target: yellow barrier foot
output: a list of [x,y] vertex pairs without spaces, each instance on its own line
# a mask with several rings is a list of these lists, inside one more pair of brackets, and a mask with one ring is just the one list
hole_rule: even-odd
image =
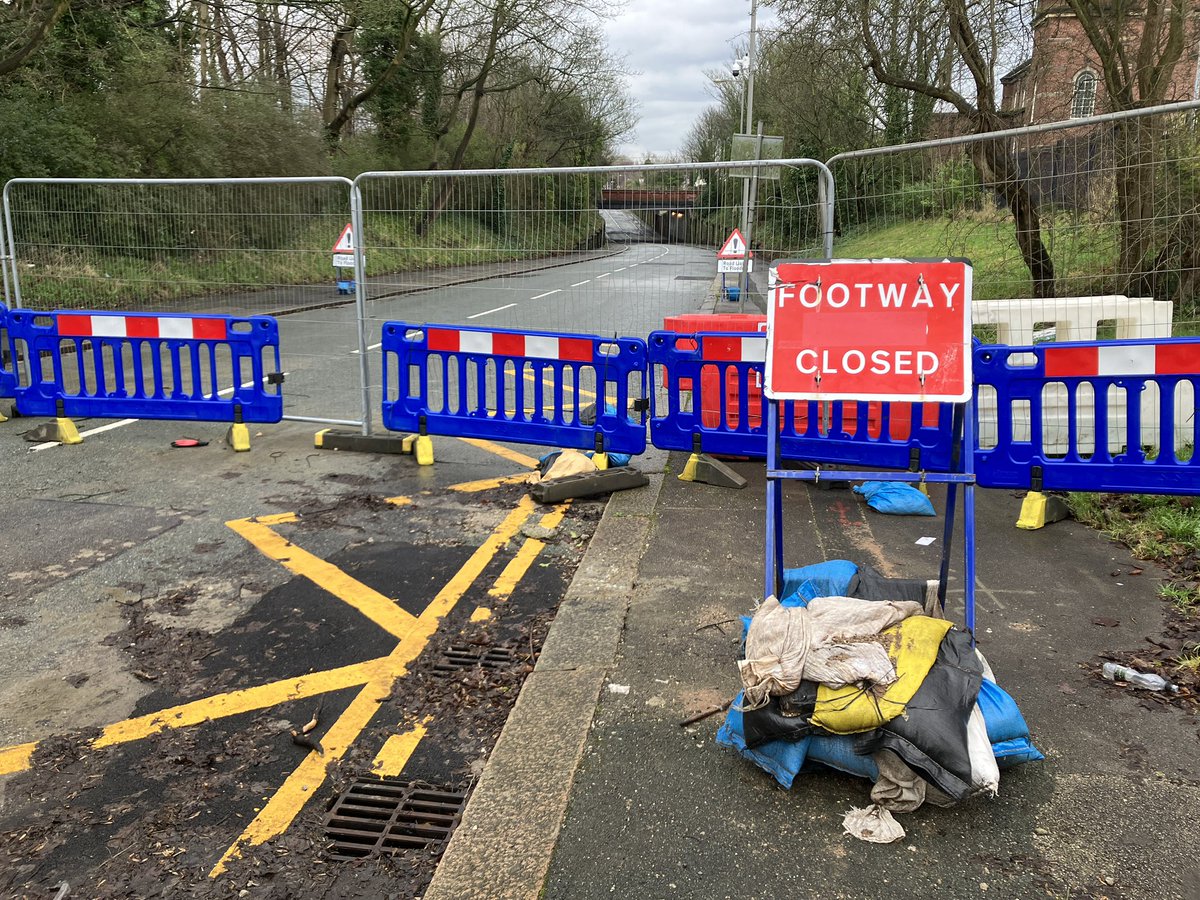
[[597,470],[601,471],[609,469],[609,458],[607,453],[601,452],[597,452],[592,455],[592,460]]
[[236,452],[246,452],[251,449],[249,432],[247,427],[244,423],[238,422],[234,422],[230,427],[227,433],[226,440],[229,446]]
[[432,441],[429,435],[419,435],[415,437],[414,452],[418,465],[425,466],[434,464],[434,457]]
[[71,419],[64,417],[58,417],[52,422],[45,423],[25,434],[25,439],[30,442],[39,443],[55,442],[65,444],[82,444],[82,439],[75,424]]
[[1027,530],[1037,530],[1048,524],[1068,518],[1070,514],[1066,503],[1061,498],[1047,495],[1039,491],[1030,490],[1023,501],[1019,518],[1016,527]]

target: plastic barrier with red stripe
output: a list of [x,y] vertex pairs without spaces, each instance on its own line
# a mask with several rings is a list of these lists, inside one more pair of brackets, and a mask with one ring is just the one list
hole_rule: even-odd
[[280,391],[278,326],[274,318],[260,316],[240,318],[213,316],[142,315],[90,312],[44,312],[13,310],[8,313],[9,338],[17,359],[15,397],[21,414],[230,422],[278,422],[283,417],[282,398]]
[[[761,388],[767,338],[761,333],[702,333],[690,336],[660,330],[649,335],[649,364],[662,370],[667,388],[665,397],[656,397],[650,421],[651,442],[658,448],[684,450],[699,449],[707,453],[762,458],[767,455],[766,404]],[[783,458],[886,468],[949,471],[952,457],[951,423],[953,408],[947,404],[824,402],[813,401],[781,404],[781,450]]]
[[[1056,343],[1017,347],[990,344],[975,348],[973,370],[981,400],[995,396],[996,428],[995,438],[983,439],[975,454],[978,483],[983,487],[1142,493],[1200,494],[1200,461],[1194,451],[1199,433],[1195,411],[1200,375],[1200,338],[1163,340]],[[1047,433],[1050,428],[1060,429],[1066,433]]]
[[602,338],[595,336],[388,322],[383,326],[383,423],[388,430],[468,437],[558,447],[636,454],[646,449],[645,414],[640,408],[646,393],[646,342],[635,338]]

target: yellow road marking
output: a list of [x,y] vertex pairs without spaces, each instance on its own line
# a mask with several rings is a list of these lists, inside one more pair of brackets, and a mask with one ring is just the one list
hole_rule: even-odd
[[385,498],[387,503],[398,506],[405,506],[413,504],[412,498],[408,496],[397,496],[395,497]]
[[365,683],[387,669],[388,657],[380,658],[212,696],[109,725],[93,743],[93,747],[99,748],[141,739],[165,730],[190,726],[288,702],[303,699]]
[[323,756],[311,753],[288,778],[216,864],[209,874],[212,879],[223,873],[229,861],[241,855],[243,846],[260,844],[282,833],[324,781],[329,763],[339,759],[367,725],[382,701],[389,695],[394,681],[406,672],[406,666],[422,651],[443,617],[448,614],[498,552],[517,532],[533,511],[533,500],[524,496],[515,510],[509,514],[433,599],[387,659],[382,674],[368,683],[321,739],[326,752]]
[[[367,683],[384,671],[389,657],[380,658],[207,697],[108,725],[90,745],[96,749],[139,740],[166,730],[191,726]],[[0,776],[28,770],[36,742],[0,748]]]
[[468,438],[458,438],[463,442],[499,456],[517,464],[530,468],[534,468],[538,465],[537,460],[523,454],[487,440]]
[[229,520],[226,525],[252,544],[267,557],[278,562],[294,573],[303,576],[356,609],[373,622],[397,638],[403,638],[417,619],[399,606],[396,602],[353,578],[338,568],[298,547],[273,531],[266,525],[251,519]]
[[471,615],[469,621],[475,623],[489,620],[492,616],[492,610],[486,607],[477,607]]
[[459,492],[474,493],[495,488],[503,485],[525,483],[529,477],[528,472],[515,475],[507,476],[462,483],[450,486],[449,490]]
[[[538,555],[546,547],[545,543],[537,539],[529,538],[522,545],[513,559],[509,562],[488,592],[489,596],[501,601],[508,600],[516,586],[524,576]],[[561,522],[570,503],[566,501],[542,517],[539,525],[548,529],[556,528]]]
[[427,731],[427,725],[432,719],[431,715],[426,717],[406,732],[389,736],[372,763],[372,773],[381,777],[394,777],[400,774],[414,750]]
[[30,766],[33,753],[36,749],[38,742],[29,742],[0,749],[0,776],[8,775],[26,771]]

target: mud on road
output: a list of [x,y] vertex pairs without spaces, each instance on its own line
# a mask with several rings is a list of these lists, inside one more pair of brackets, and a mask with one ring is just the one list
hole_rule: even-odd
[[[470,450],[433,476],[403,459],[308,456],[297,434],[250,462],[227,455],[188,456],[203,471],[172,488],[143,489],[135,471],[105,481],[111,492],[96,498],[87,486],[70,487],[77,497],[18,497],[25,516],[24,540],[10,530],[7,585],[0,595],[0,647],[6,659],[0,688],[0,771],[11,773],[0,779],[0,895],[49,898],[66,882],[70,897],[419,897],[435,867],[444,844],[351,860],[334,858],[325,826],[327,810],[355,780],[386,777],[468,796],[520,690],[604,506],[583,501],[560,508],[535,506],[520,486],[500,482],[514,464]],[[449,485],[496,475],[496,486],[465,492]],[[30,546],[27,532],[64,533],[56,545]]]

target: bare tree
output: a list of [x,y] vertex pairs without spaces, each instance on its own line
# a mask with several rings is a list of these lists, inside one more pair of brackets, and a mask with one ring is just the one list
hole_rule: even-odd
[[[1096,54],[1112,110],[1126,110],[1158,104],[1166,100],[1185,46],[1187,20],[1192,6],[1182,0],[1066,0]],[[1134,294],[1151,294],[1155,288],[1153,274],[1156,264],[1153,248],[1155,214],[1154,167],[1160,135],[1145,117],[1120,122],[1115,126],[1116,193],[1120,231],[1119,272],[1128,273],[1127,291]],[[1166,243],[1180,243],[1173,236]]]

